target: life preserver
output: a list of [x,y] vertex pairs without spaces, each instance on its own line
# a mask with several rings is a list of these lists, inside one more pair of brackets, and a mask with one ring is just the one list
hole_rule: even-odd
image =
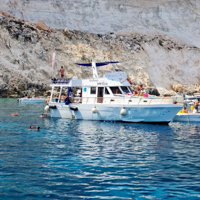
[[132,83],[130,79],[128,77],[127,80],[132,86]]
[[12,116],[18,116],[20,114],[16,113],[13,113]]

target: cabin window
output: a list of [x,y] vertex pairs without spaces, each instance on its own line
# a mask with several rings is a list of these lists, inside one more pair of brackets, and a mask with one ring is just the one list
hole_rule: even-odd
[[125,86],[121,86],[121,88],[123,92],[123,93],[127,94],[130,93],[129,89]]
[[133,91],[130,87],[127,87],[129,91],[129,93],[131,93],[132,95]]
[[122,94],[119,88],[117,87],[110,87],[111,90],[113,94]]
[[110,95],[109,91],[108,90],[106,86],[105,88],[105,94]]
[[91,87],[90,94],[96,94],[96,87]]

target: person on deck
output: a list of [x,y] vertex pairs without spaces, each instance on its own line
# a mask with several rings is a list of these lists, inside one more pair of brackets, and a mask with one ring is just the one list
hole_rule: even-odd
[[60,75],[61,80],[63,77],[64,79],[64,69],[62,65],[60,71],[59,69]]
[[140,92],[145,89],[143,89],[143,86],[142,84],[138,86],[137,90]]
[[184,107],[181,112],[184,113],[188,113],[188,111],[186,107]]
[[59,102],[59,94],[57,94],[56,97],[55,102]]
[[196,102],[195,100],[194,106],[193,113],[198,113],[198,109],[199,101],[198,99]]
[[66,96],[65,95],[61,95],[60,103],[65,103]]
[[48,106],[50,99],[49,95],[46,100],[46,103]]
[[115,94],[119,94],[119,89],[117,88],[115,92]]
[[135,89],[133,95],[135,96],[139,96],[138,93],[137,89],[136,91]]

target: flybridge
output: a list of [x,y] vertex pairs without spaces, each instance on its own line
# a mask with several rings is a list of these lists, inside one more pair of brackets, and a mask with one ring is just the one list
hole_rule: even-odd
[[[121,71],[121,70],[116,68],[116,63],[120,63],[117,61],[113,62],[109,61],[111,62],[103,62],[97,63],[93,62],[89,63],[74,63],[74,64],[87,67],[92,67],[93,73],[93,78],[91,79],[79,79],[76,77],[74,77],[70,79],[59,79],[53,78],[52,80],[52,84],[55,85],[67,85],[71,87],[72,86],[96,86],[102,85],[107,86],[131,86],[129,82],[127,80],[127,76],[126,72]],[[98,75],[97,67],[108,65],[108,64],[112,64],[114,71],[115,72],[106,72],[104,76],[105,77],[99,78]]]
[[74,64],[87,67],[92,67],[93,71],[93,78],[98,78],[98,76],[97,67],[104,66],[110,64],[114,65],[113,66],[113,69],[116,71],[118,71],[115,64],[120,62],[117,61],[113,62],[109,61],[110,62],[102,62],[98,63],[94,62],[88,63],[74,63]]

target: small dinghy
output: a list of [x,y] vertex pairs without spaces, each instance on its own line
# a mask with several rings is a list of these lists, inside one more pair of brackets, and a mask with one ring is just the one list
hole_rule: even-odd
[[47,98],[41,97],[30,97],[30,94],[33,92],[30,90],[25,90],[27,91],[23,91],[21,92],[25,95],[24,96],[23,98],[19,98],[18,101],[21,103],[44,103],[46,99]]

